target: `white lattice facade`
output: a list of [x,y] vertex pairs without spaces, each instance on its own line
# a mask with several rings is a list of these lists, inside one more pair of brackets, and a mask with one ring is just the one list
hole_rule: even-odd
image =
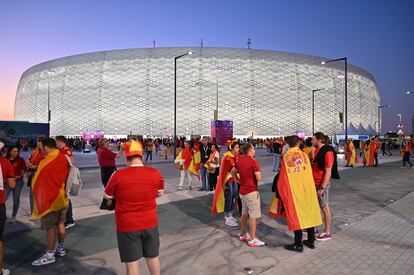
[[[51,134],[78,135],[81,130],[103,130],[109,134],[127,134],[131,131],[135,134],[164,136],[173,132],[174,105],[174,57],[192,50],[193,54],[178,59],[177,74],[177,134],[210,134],[210,125],[216,105],[216,92],[218,87],[219,101],[219,119],[234,120],[234,135],[261,135],[265,136],[286,135],[301,131],[311,135],[312,127],[311,97],[313,89],[325,88],[326,90],[315,93],[315,129],[331,134],[341,131],[344,127],[339,122],[339,113],[344,111],[344,63],[320,65],[323,58],[282,52],[247,49],[221,48],[149,48],[110,51],[84,54],[66,57],[39,64],[30,68],[22,75],[17,92],[15,104],[15,119],[36,122],[47,122],[48,85],[50,89]],[[360,122],[365,127],[377,125],[377,106],[381,103],[374,78],[363,69],[348,65],[348,121],[357,126]],[[54,74],[48,74],[53,69]]]

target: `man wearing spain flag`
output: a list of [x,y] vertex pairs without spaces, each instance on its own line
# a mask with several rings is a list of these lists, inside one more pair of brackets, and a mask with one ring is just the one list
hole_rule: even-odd
[[56,141],[51,138],[45,138],[42,142],[46,156],[39,164],[37,171],[32,180],[32,185],[34,200],[34,207],[32,215],[32,219],[40,219],[42,229],[47,230],[47,250],[45,254],[31,264],[37,266],[55,263],[55,255],[60,257],[65,256],[65,250],[63,245],[65,236],[65,228],[64,224],[66,220],[66,213],[68,205],[68,199],[65,188],[65,184],[70,168],[69,163],[64,154],[57,149]]
[[[288,229],[294,231],[295,239],[294,244],[284,246],[285,249],[298,252],[303,252],[303,244],[312,249],[315,249],[315,227],[322,224],[322,220],[318,203],[318,199],[313,177],[311,164],[309,158],[304,152],[299,149],[300,141],[299,137],[295,136],[291,136],[287,140],[290,148],[283,156],[279,178],[277,185],[278,192],[283,203],[284,213],[287,219]],[[302,230],[306,229],[308,234],[308,239],[302,242]]]

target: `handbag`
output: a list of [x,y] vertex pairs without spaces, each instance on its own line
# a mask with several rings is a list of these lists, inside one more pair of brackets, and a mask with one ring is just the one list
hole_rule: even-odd
[[115,197],[114,199],[109,199],[103,198],[102,203],[101,201],[100,209],[103,210],[113,211],[115,209],[116,205],[116,201]]

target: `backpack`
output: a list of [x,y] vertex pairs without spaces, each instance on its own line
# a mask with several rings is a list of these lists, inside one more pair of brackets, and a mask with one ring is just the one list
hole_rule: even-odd
[[69,158],[68,159],[68,163],[69,161],[70,168],[68,176],[66,180],[66,194],[67,194],[71,196],[77,196],[82,188],[83,183],[82,182],[79,169],[72,164]]

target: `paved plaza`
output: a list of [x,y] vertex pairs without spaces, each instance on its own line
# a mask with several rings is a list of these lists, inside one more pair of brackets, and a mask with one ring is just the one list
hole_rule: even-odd
[[[212,196],[200,191],[175,191],[178,184],[178,174],[172,162],[156,161],[152,164],[163,173],[166,181],[166,195],[159,199],[159,225],[161,237],[161,274],[250,274],[297,274],[414,274],[414,215],[412,206],[414,202],[414,169],[401,169],[400,156],[380,158],[379,168],[341,168],[341,180],[333,182],[330,196],[333,215],[334,235],[332,240],[317,244],[317,250],[307,250],[302,254],[285,251],[282,246],[293,242],[293,233],[288,231],[284,222],[264,216],[258,227],[258,236],[268,244],[263,248],[251,248],[237,240],[238,229],[225,226],[222,215],[214,216],[210,215]],[[102,197],[103,188],[100,183],[99,169],[93,163],[94,154],[76,156],[84,182],[84,188],[81,195],[72,199],[77,226],[68,230],[66,240],[67,256],[57,259],[56,263],[48,266],[32,267],[30,263],[45,251],[45,232],[40,231],[38,222],[29,221],[28,187],[22,192],[22,204],[16,225],[7,224],[5,240],[6,250],[5,264],[15,274],[125,274],[124,267],[120,262],[117,247],[113,213],[97,209]],[[270,182],[275,174],[271,171],[272,157],[262,151],[257,155],[265,178],[260,188],[264,213],[266,212],[272,197]],[[144,275],[149,273],[143,261],[140,267]],[[345,163],[340,159],[339,163],[342,167]],[[7,206],[10,211],[11,205],[9,200]]]

